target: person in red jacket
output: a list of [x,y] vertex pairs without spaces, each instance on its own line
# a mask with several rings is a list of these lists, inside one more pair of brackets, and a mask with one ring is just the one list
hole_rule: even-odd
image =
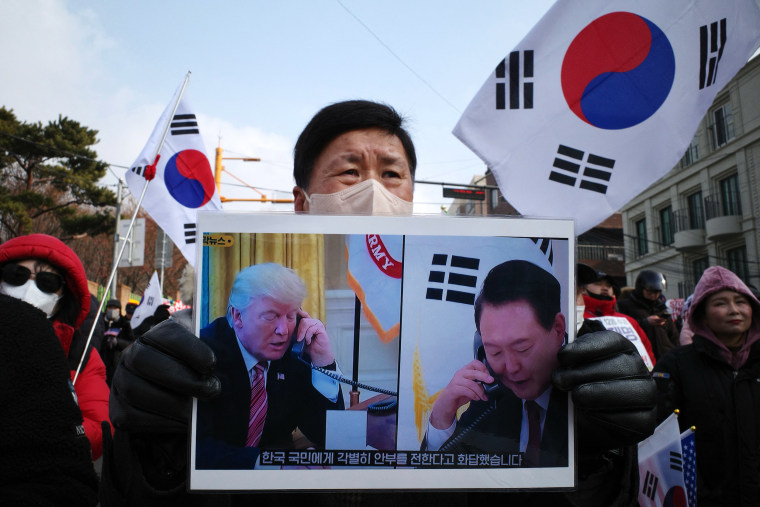
[[578,298],[576,305],[584,308],[583,319],[590,319],[605,320],[601,317],[613,317],[624,320],[602,322],[606,328],[614,330],[632,341],[639,351],[645,363],[650,370],[654,367],[655,359],[651,344],[646,334],[636,320],[629,316],[616,311],[616,298],[614,290],[616,283],[612,277],[603,272],[595,270],[586,264],[577,263],[577,284],[583,299]]
[[109,420],[109,389],[106,383],[105,367],[96,349],[91,346],[84,351],[89,330],[79,328],[89,312],[90,297],[84,268],[78,256],[59,239],[43,234],[31,234],[11,239],[0,246],[0,293],[23,300],[41,310],[50,319],[59,341],[67,357],[72,380],[84,352],[85,360],[74,386],[79,405],[84,421],[84,431],[90,442],[93,461],[102,455],[102,435],[101,422]]

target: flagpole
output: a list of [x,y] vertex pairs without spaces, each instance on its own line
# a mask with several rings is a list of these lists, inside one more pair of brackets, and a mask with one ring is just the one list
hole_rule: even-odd
[[[161,139],[155,154],[153,166],[153,173],[155,176],[155,166],[158,162],[163,145],[170,128],[172,119],[174,116],[187,86],[191,72],[189,70],[186,75],[176,101],[170,114]],[[100,302],[99,307],[91,328],[72,382],[75,386],[80,372],[95,330],[97,323],[106,301],[106,291]],[[136,207],[131,219],[126,235],[129,236],[133,229],[139,210],[141,206],[151,179],[146,178],[146,182],[143,188]],[[119,263],[127,244],[126,240],[122,245],[114,264],[107,283],[106,288],[111,285],[115,277]],[[117,219],[117,228],[118,226],[118,217]]]

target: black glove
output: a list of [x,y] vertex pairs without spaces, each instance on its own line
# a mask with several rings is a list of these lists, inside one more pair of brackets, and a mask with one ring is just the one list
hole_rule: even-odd
[[117,429],[136,432],[167,433],[186,433],[191,411],[193,396],[207,401],[217,396],[221,389],[220,382],[213,374],[216,360],[213,352],[208,346],[179,324],[171,320],[166,320],[148,331],[124,351],[114,374],[110,399],[110,420]]
[[607,329],[579,336],[575,341],[562,347],[558,353],[559,367],[553,372],[553,383],[555,387],[564,391],[571,391],[576,413],[579,452],[589,454],[634,444],[652,434],[656,425],[656,385],[634,344],[619,334]]

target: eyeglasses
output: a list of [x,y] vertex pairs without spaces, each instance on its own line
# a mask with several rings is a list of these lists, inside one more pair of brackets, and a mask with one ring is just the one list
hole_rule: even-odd
[[28,268],[14,263],[10,263],[2,266],[2,281],[14,286],[20,286],[24,284],[31,278],[35,281],[35,283],[40,290],[46,293],[55,293],[62,288],[65,283],[65,279],[60,275],[56,273],[45,271],[40,271],[36,273],[32,273]]

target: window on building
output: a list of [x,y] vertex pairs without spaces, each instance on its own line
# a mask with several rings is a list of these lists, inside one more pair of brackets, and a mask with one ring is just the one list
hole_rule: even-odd
[[729,269],[742,279],[745,283],[749,283],[749,270],[747,260],[746,246],[742,246],[737,248],[731,249],[726,251],[726,255]]
[[500,195],[498,189],[491,189],[489,193],[490,208],[493,210],[494,209],[498,206],[499,202]]
[[689,214],[689,223],[690,229],[704,229],[704,216],[702,192],[699,191],[687,196],[687,203]]
[[668,206],[660,210],[660,214],[661,236],[660,240],[663,245],[671,245],[674,241],[674,223],[672,207]]
[[721,203],[723,214],[724,216],[741,215],[741,206],[739,190],[738,177],[737,173],[732,175],[719,181],[721,197]]
[[635,226],[636,234],[635,243],[636,255],[640,256],[648,253],[647,235],[646,224],[646,219],[642,219],[635,222]]
[[707,257],[702,257],[692,261],[692,276],[693,282],[691,290],[693,291],[693,287],[696,286],[705,270],[709,267],[709,262]]
[[695,135],[686,151],[685,152],[680,162],[680,167],[684,168],[692,164],[698,160],[699,154],[698,135]]
[[733,115],[730,104],[727,103],[713,111],[713,138],[714,146],[716,149],[724,145],[734,137]]

